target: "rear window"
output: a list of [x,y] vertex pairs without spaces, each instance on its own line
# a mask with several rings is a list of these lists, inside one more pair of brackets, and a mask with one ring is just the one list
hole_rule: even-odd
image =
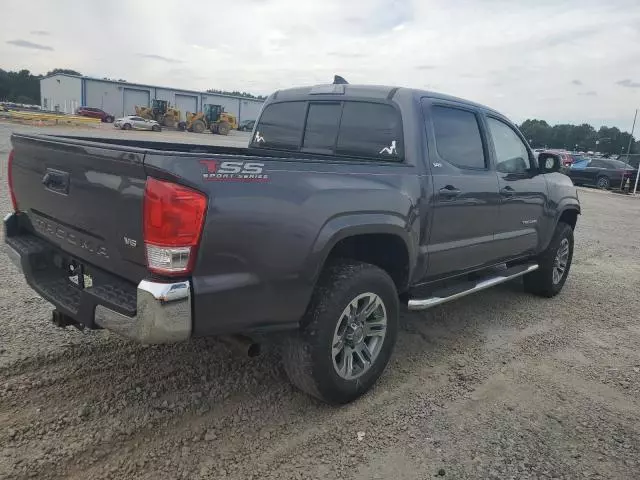
[[297,151],[299,149],[306,110],[306,102],[285,102],[271,104],[267,107],[261,116],[259,124],[252,142],[253,146],[258,147]]
[[402,160],[402,126],[399,112],[391,105],[379,103],[350,101],[340,102],[291,102],[270,104],[265,109],[258,123],[251,145],[255,147],[352,157],[397,161]]
[[302,148],[306,151],[321,153],[333,153],[339,126],[342,107],[341,103],[311,103],[309,107]]
[[633,168],[631,165],[622,161],[616,160],[607,160],[606,163],[608,164],[608,168],[622,169]]
[[336,150],[336,155],[342,155],[362,157],[373,157],[388,160],[397,160],[402,158],[402,131],[399,112],[390,105],[362,102],[345,102],[343,110]]

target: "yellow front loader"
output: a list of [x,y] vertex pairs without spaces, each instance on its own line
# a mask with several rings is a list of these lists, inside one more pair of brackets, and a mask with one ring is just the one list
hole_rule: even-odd
[[136,115],[146,119],[155,120],[161,125],[172,128],[177,126],[180,120],[180,112],[178,109],[171,107],[168,101],[153,99],[151,107],[141,106],[135,106]]
[[231,129],[238,129],[238,124],[235,115],[225,112],[223,107],[219,105],[205,104],[202,112],[193,113],[187,112],[186,117],[186,122],[182,122],[177,126],[181,130],[186,130],[198,133],[202,133],[206,130],[210,130],[214,134],[228,135]]

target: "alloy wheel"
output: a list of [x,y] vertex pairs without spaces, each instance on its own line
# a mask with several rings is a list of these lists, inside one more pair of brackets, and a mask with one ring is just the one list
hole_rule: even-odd
[[376,294],[370,292],[359,295],[351,301],[343,311],[337,323],[334,333],[332,345],[332,356],[334,368],[340,377],[346,380],[352,380],[363,375],[371,368],[382,348],[386,336],[387,320],[387,314],[385,306],[381,298]]
[[553,283],[558,284],[564,276],[567,266],[569,255],[569,241],[567,238],[563,238],[559,246],[554,260],[553,271]]

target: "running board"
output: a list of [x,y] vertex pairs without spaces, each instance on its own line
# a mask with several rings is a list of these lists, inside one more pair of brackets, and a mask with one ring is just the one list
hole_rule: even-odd
[[506,269],[499,275],[490,276],[471,282],[466,282],[465,288],[456,287],[452,288],[446,288],[434,291],[432,297],[423,299],[410,299],[408,302],[408,309],[414,311],[427,309],[477,292],[511,280],[519,277],[536,270],[539,268],[538,264],[530,264],[528,265],[517,265]]

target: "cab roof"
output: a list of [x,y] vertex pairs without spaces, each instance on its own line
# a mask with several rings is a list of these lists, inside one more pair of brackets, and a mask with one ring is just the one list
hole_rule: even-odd
[[277,91],[268,98],[267,102],[299,100],[318,100],[322,99],[333,100],[347,97],[352,98],[390,100],[397,95],[412,96],[417,99],[426,97],[468,105],[490,111],[500,115],[500,113],[487,106],[464,99],[431,91],[411,88],[380,85],[342,84],[319,84],[321,85],[298,87]]

